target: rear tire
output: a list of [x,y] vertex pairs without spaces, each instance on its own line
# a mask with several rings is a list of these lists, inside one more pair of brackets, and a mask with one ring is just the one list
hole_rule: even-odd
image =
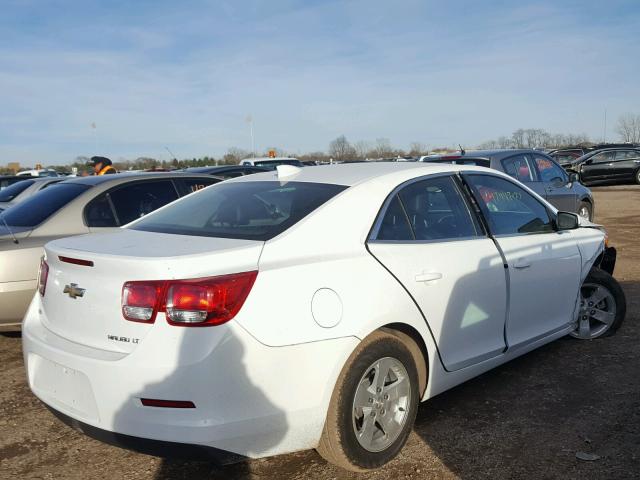
[[421,394],[420,377],[415,355],[420,350],[410,337],[394,330],[378,330],[364,339],[348,359],[341,372],[332,395],[322,436],[317,451],[329,462],[351,471],[365,471],[380,467],[394,458],[404,446],[413,426]]
[[635,174],[635,183],[640,185],[640,169],[638,169]]
[[606,272],[598,268],[593,268],[583,283],[581,290],[580,311],[577,328],[569,334],[575,338],[588,340],[613,335],[621,325],[626,315],[626,299],[623,291],[616,279]]
[[578,208],[578,215],[583,218],[589,221],[592,221],[593,212],[593,208],[591,204],[590,203],[585,201],[581,201]]

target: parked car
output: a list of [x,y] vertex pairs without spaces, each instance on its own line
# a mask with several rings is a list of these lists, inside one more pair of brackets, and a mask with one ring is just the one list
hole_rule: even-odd
[[0,306],[0,326],[19,325],[36,288],[38,267],[44,244],[56,238],[116,229],[180,197],[221,180],[211,176],[188,174],[133,174],[129,175],[110,175],[68,179],[54,184],[12,207],[0,213]]
[[547,153],[564,168],[570,167],[571,164],[575,162],[576,159],[591,152],[608,148],[614,148],[619,147],[630,148],[637,147],[639,146],[631,143],[602,143],[588,146],[584,145],[566,147],[552,150]]
[[582,182],[586,184],[593,184],[607,182],[634,182],[640,185],[640,148],[615,148],[593,151],[575,160],[567,169],[573,171],[577,171]]
[[42,177],[40,178],[28,178],[21,182],[18,182],[0,191],[0,212],[26,199],[45,188],[64,179],[63,177]]
[[315,448],[328,460],[350,470],[378,468],[397,455],[410,433],[419,403],[503,363],[566,335],[587,339],[613,334],[625,317],[625,297],[618,283],[599,266],[613,267],[602,229],[572,213],[560,212],[528,188],[500,171],[477,167],[404,162],[347,164],[306,168],[279,167],[277,171],[228,180],[180,200],[113,233],[60,239],[46,245],[36,294],[25,317],[22,336],[29,387],[57,416],[85,433],[122,446],[167,455],[200,456],[223,462]]
[[0,176],[0,191],[1,191],[6,188],[15,183],[27,180],[27,177],[14,175],[3,175],[5,176]]
[[28,170],[19,172],[16,174],[17,176],[36,177],[58,177],[59,175],[55,170],[51,169],[36,169],[32,170]]
[[183,170],[190,173],[196,173],[214,175],[223,179],[234,178],[240,176],[269,171],[269,168],[244,165],[225,165],[221,166],[199,167],[191,167]]
[[579,182],[578,176],[569,174],[562,168],[549,156],[539,151],[531,149],[486,150],[469,151],[462,154],[440,155],[422,157],[422,162],[451,163],[462,165],[477,165],[502,171],[525,184],[560,210],[576,213],[587,220],[594,220],[595,202],[591,191]]
[[275,170],[278,165],[290,165],[298,167],[304,167],[304,164],[299,160],[294,158],[286,157],[277,157],[273,158],[269,157],[265,157],[263,158],[257,158],[245,159],[241,161],[240,165],[247,166],[253,166],[266,168],[270,170]]

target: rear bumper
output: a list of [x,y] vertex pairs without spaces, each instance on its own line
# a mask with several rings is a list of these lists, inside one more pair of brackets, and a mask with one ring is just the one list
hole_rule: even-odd
[[29,280],[25,281],[0,282],[0,326],[9,325],[19,325],[23,318],[30,302],[36,290],[36,280]]
[[150,455],[166,457],[205,461],[218,465],[225,465],[240,462],[247,459],[247,457],[223,450],[202,445],[162,441],[122,434],[98,428],[75,419],[45,404],[50,411],[60,420],[72,428],[90,437],[108,444]]
[[[91,348],[66,340],[52,332],[42,323],[40,297],[35,295],[23,322],[23,349],[30,388],[41,401],[88,434],[136,450],[136,438],[145,440],[161,455],[171,454],[173,449],[157,448],[161,443],[196,445],[216,457],[255,458],[315,447],[320,438],[331,393],[340,369],[359,341],[349,337],[284,347],[266,347],[235,322],[206,329],[173,328],[160,319],[132,353],[119,353]],[[143,407],[140,398],[192,401],[196,408]]]

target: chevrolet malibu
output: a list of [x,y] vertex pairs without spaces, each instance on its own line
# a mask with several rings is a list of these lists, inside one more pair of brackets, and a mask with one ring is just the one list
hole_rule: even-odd
[[610,273],[613,266],[601,228],[570,213],[559,212],[528,188],[503,173],[474,166],[379,163],[323,166],[310,169],[279,165],[277,171],[232,179],[176,201],[116,232],[56,240],[46,245],[36,293],[23,322],[24,354],[30,388],[59,418],[89,435],[122,446],[159,455],[208,458],[222,463],[315,448],[329,461],[356,472],[380,467],[398,454],[412,429],[418,403],[562,336],[591,339],[612,334],[625,318],[625,297]]

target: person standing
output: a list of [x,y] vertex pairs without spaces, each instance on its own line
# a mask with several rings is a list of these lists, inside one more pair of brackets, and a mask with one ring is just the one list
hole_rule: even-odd
[[99,156],[93,156],[86,165],[93,167],[94,171],[93,175],[98,175],[113,174],[117,173],[115,169],[112,165],[111,159],[105,157]]

